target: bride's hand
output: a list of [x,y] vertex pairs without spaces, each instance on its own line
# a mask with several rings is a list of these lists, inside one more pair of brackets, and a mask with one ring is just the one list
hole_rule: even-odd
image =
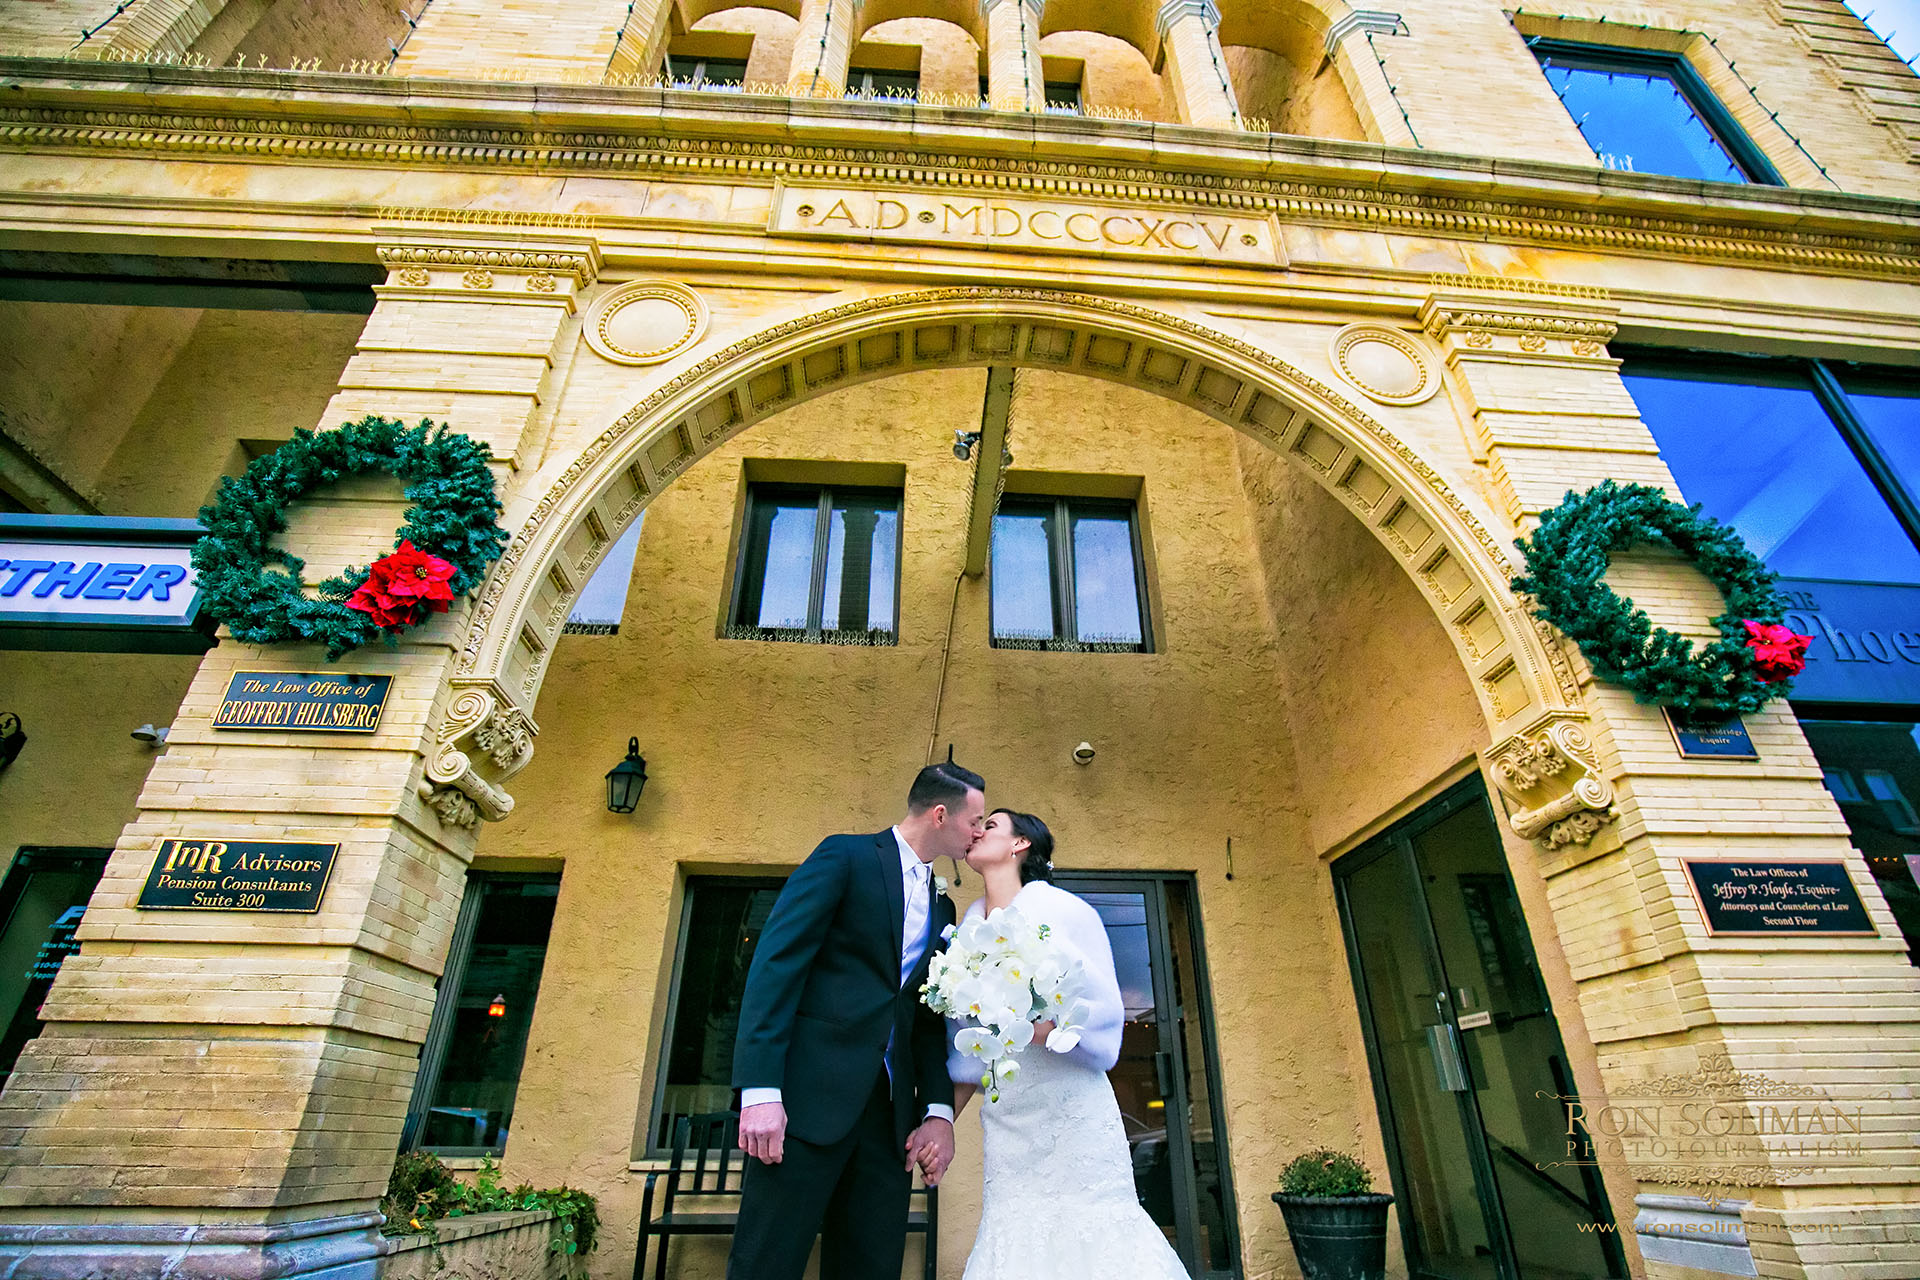
[[1033,1024],[1033,1035],[1031,1044],[1043,1046],[1048,1037],[1056,1027],[1054,1020],[1048,1019]]

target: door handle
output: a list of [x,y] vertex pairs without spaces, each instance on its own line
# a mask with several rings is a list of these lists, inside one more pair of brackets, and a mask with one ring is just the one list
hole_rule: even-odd
[[1444,1091],[1460,1093],[1469,1090],[1462,1052],[1457,1033],[1450,1022],[1428,1025],[1425,1029],[1438,1087]]
[[1172,1066],[1170,1053],[1162,1051],[1153,1055],[1158,1088],[1163,1101],[1170,1101],[1172,1093]]

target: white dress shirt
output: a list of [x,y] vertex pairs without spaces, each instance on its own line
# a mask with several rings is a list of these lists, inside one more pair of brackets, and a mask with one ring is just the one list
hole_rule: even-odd
[[[931,896],[929,892],[930,866],[920,858],[897,827],[891,828],[899,851],[905,910],[901,943],[900,981],[903,986],[926,952],[930,939]],[[741,1108],[782,1101],[782,1090],[773,1086],[742,1089]],[[925,1117],[954,1120],[953,1107],[944,1104],[928,1103]]]

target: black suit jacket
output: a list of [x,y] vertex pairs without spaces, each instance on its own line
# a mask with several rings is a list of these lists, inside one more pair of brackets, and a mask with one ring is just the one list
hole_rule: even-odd
[[834,1143],[851,1131],[880,1077],[890,1036],[893,1042],[893,1097],[896,1138],[902,1145],[930,1103],[951,1105],[953,1093],[946,1066],[945,1020],[919,1002],[930,956],[946,944],[941,932],[955,919],[953,904],[930,884],[930,941],[904,985],[899,977],[905,905],[899,848],[891,829],[872,835],[833,835],[824,840],[786,882],[758,942],[743,997],[734,1057],[733,1083],[736,1088],[780,1087],[790,1135],[815,1144]]

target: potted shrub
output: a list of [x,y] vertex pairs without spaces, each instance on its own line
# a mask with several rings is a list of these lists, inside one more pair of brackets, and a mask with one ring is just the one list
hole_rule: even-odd
[[1271,1196],[1283,1214],[1304,1280],[1385,1280],[1386,1212],[1394,1197],[1373,1191],[1371,1174],[1356,1159],[1344,1153],[1322,1149],[1297,1155],[1282,1171],[1280,1190]]

